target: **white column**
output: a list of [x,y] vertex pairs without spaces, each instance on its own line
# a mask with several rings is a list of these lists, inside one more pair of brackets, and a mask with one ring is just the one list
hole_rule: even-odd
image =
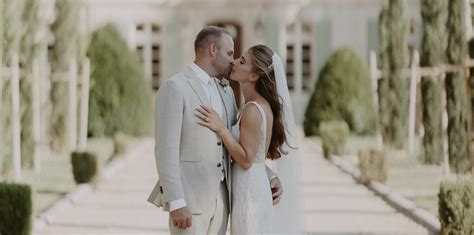
[[441,98],[442,115],[443,141],[442,146],[443,144],[443,164],[444,174],[448,176],[451,174],[449,161],[448,140],[448,119],[447,106],[446,87],[445,81],[446,75],[447,74],[443,73],[440,80]]
[[126,24],[127,42],[128,46],[131,51],[136,51],[137,42],[136,37],[136,26],[135,22],[129,21],[128,20]]
[[377,65],[377,56],[375,52],[371,50],[369,60],[370,72],[370,76],[372,88],[373,106],[374,120],[375,118],[376,139],[377,147],[383,147],[383,140],[380,126],[379,107],[378,85],[378,78],[379,80]]
[[[40,16],[38,16],[40,20],[44,20],[45,24],[41,31],[40,35],[36,40],[47,42],[39,50],[38,58],[39,70],[40,112],[40,148],[39,152],[42,157],[50,157],[50,144],[51,138],[50,134],[52,107],[50,98],[50,93],[52,84],[51,77],[51,66],[48,60],[48,53],[47,44],[52,41],[50,26],[55,21],[55,4],[54,0],[41,0],[41,9],[39,12]],[[87,24],[91,23],[86,16]]]
[[143,60],[146,78],[149,79],[151,85],[152,79],[152,42],[151,44],[152,35],[151,24],[145,22],[144,26],[144,30],[145,38],[143,52],[144,60]]
[[471,39],[473,32],[472,22],[471,13],[472,15],[471,8],[471,0],[465,0],[465,15],[466,33],[466,39],[469,40]]
[[41,136],[41,97],[40,90],[41,92],[40,81],[40,74],[39,63],[38,59],[34,59],[32,67],[32,82],[33,110],[33,120],[32,124],[33,128],[34,152],[33,160],[34,170],[37,173],[39,173],[41,169],[41,154],[40,149],[41,142],[40,144]]
[[418,76],[419,59],[419,55],[417,50],[414,50],[412,58],[411,72],[410,89],[409,112],[409,124],[408,137],[409,153],[413,153],[414,151],[414,137],[415,133],[416,103],[416,91]]
[[278,30],[279,40],[278,38],[279,47],[277,52],[280,53],[279,55],[282,61],[286,68],[287,50],[287,40],[288,42],[287,35],[287,31],[286,29],[287,23],[284,18],[279,20]]
[[301,95],[302,91],[302,25],[301,23],[298,19],[295,23],[294,34],[294,50],[293,48],[294,54],[294,70],[293,68],[294,75],[293,73],[294,81],[294,94],[299,97]]
[[12,57],[10,68],[11,74],[11,92],[12,98],[11,102],[12,106],[12,138],[13,162],[15,177],[16,180],[21,179],[21,140],[20,135],[21,131],[20,120],[20,106],[19,83],[19,59],[17,53]]
[[68,139],[67,137],[69,150],[72,151],[76,150],[77,144],[77,64],[75,60],[71,60],[69,70],[69,82],[68,87],[69,97],[68,104],[69,102],[68,113],[68,124],[67,129]]
[[51,67],[48,61],[47,47],[45,45],[41,50],[39,58],[40,88],[40,100],[41,110],[40,114],[41,126],[40,132],[41,154],[44,157],[50,157],[50,144],[51,140],[50,129],[52,123],[50,122],[52,113],[52,109],[50,97],[50,93],[52,84],[51,77]]
[[[3,83],[4,79],[3,64],[3,37],[0,43],[0,133],[4,133],[3,120],[4,115],[3,98]],[[0,176],[2,176],[3,172],[2,170],[3,168],[4,151],[0,149]],[[3,138],[3,134],[0,134],[0,145],[2,145],[3,147],[4,142]],[[4,1],[0,2],[0,9],[4,10],[3,9],[3,2]],[[0,28],[2,28],[1,32],[3,36],[3,25],[1,25]],[[3,19],[0,19],[1,23],[3,24]]]
[[182,29],[180,30],[180,34],[181,40],[183,43],[181,51],[181,68],[183,69],[187,67],[190,63],[194,61],[194,40],[196,36],[193,27],[193,23],[191,19],[185,14],[180,15],[180,21]]
[[81,151],[85,151],[87,146],[87,138],[88,120],[88,116],[89,94],[89,90],[90,68],[90,61],[87,57],[83,62],[82,66],[81,94],[80,119],[79,142],[78,149]]

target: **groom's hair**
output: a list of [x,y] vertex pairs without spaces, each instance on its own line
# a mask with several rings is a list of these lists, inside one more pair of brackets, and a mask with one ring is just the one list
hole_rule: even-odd
[[212,26],[207,26],[201,30],[196,37],[195,41],[194,42],[195,51],[196,55],[203,51],[204,50],[208,47],[210,43],[214,43],[216,44],[218,49],[222,48],[221,47],[221,42],[220,40],[223,34],[226,34],[230,36],[230,33],[225,29],[220,27]]

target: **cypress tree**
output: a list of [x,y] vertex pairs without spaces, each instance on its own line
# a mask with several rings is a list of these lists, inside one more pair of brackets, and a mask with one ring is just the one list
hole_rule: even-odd
[[[3,91],[3,40],[4,36],[3,32],[4,18],[4,13],[3,9],[4,9],[3,5],[4,5],[3,1],[0,1],[0,14],[1,12],[0,19],[0,144],[1,146],[5,146],[4,139],[4,126],[3,128],[4,124],[3,118],[4,114]],[[2,176],[3,172],[3,163],[5,154],[3,148],[0,151],[0,176]]]
[[[424,135],[423,139],[424,153],[424,162],[428,164],[437,164],[442,162],[443,156],[443,144],[442,119],[442,109],[440,91],[439,77],[429,76],[424,76],[421,81],[421,87],[423,107],[423,115]],[[423,32],[420,64],[424,67],[436,67],[444,62],[444,55],[446,47],[446,38],[445,29],[447,1],[443,0],[421,0],[421,14],[423,22]]]
[[[465,76],[463,68],[459,67],[455,72],[446,74],[446,78],[445,82],[447,99],[448,123],[448,149],[450,166],[453,172],[460,173],[466,172],[470,167],[470,162],[468,154],[469,143],[468,126],[468,117],[467,96]],[[464,64],[464,58],[467,52],[467,44],[465,34],[465,4],[464,0],[450,0],[448,4],[448,17],[447,21],[448,43],[446,53],[448,63],[459,66]]]
[[[2,0],[3,4],[3,9],[2,13],[3,21],[3,33],[2,37],[3,45],[3,52],[2,54],[3,66],[10,67],[12,56],[20,53],[20,45],[23,27],[22,18],[22,14],[24,6],[24,2],[21,0]],[[0,135],[2,135],[2,147],[0,151],[3,151],[3,160],[2,164],[3,169],[0,169],[5,175],[8,172],[12,164],[12,144],[11,101],[11,89],[9,77],[4,77],[3,81],[2,100],[1,98],[2,104],[3,114],[0,120],[2,123],[2,131]]]
[[33,119],[32,94],[32,66],[33,62],[37,57],[41,46],[46,46],[44,41],[37,42],[37,33],[45,27],[44,22],[41,21],[39,13],[40,6],[40,2],[36,0],[25,0],[25,6],[22,17],[22,20],[24,24],[24,28],[20,48],[21,52],[20,57],[21,66],[24,72],[21,74],[25,76],[20,80],[21,120],[21,142],[22,164],[31,167],[33,163],[34,146],[33,125],[32,126]]
[[[389,87],[388,78],[385,76],[378,80],[378,87],[379,109],[379,121],[383,140],[386,144],[390,143],[390,110],[389,91]],[[386,1],[379,15],[379,23],[378,27],[379,41],[379,52],[378,57],[379,65],[379,69],[383,71],[389,71],[389,62],[388,53],[389,41],[390,35],[388,29],[388,5]]]
[[408,55],[407,38],[408,26],[407,21],[404,17],[405,7],[405,0],[389,0],[388,17],[388,29],[390,34],[388,47],[389,69],[389,78],[388,80],[390,92],[389,97],[391,109],[390,115],[391,119],[390,137],[392,145],[397,148],[403,148],[406,144],[408,124],[408,108],[409,86],[409,80],[402,76],[402,70],[408,67]]
[[[77,42],[79,37],[79,7],[81,4],[79,0],[56,0],[55,5],[55,10],[56,18],[51,28],[55,38],[51,57],[52,71],[57,74],[61,73],[63,74],[68,72],[71,60],[77,59],[78,53],[78,46]],[[68,86],[67,82],[63,82],[53,81],[51,87],[52,114],[51,147],[56,151],[63,149],[66,136],[65,137],[66,126],[65,124],[67,116],[67,98]],[[65,79],[63,76],[61,79]]]

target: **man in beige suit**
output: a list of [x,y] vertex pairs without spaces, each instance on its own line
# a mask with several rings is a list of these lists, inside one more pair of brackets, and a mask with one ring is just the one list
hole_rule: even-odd
[[[230,86],[221,85],[217,77],[222,77],[229,70],[234,54],[234,46],[232,38],[228,32],[221,28],[210,26],[200,31],[195,40],[195,61],[182,72],[175,75],[166,81],[160,88],[156,95],[155,116],[155,155],[159,179],[147,201],[170,212],[170,230],[172,234],[225,234],[231,205],[231,161],[219,136],[207,128],[198,124],[198,120],[195,115],[196,109],[202,105],[210,106],[218,112],[229,129],[236,120],[237,108],[233,92]],[[274,195],[274,204],[278,203],[281,197],[282,191],[280,182],[269,169],[268,173]]]

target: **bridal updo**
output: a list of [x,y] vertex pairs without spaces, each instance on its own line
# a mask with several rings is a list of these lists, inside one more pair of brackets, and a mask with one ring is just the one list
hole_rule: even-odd
[[257,92],[263,96],[270,104],[274,119],[273,122],[271,140],[266,158],[273,160],[281,158],[282,154],[286,154],[282,147],[286,140],[285,128],[283,124],[282,115],[282,103],[278,94],[272,60],[272,57],[274,53],[269,47],[262,45],[257,45],[250,48],[248,52],[251,59],[252,69],[252,73],[253,73],[259,76],[255,86]]

